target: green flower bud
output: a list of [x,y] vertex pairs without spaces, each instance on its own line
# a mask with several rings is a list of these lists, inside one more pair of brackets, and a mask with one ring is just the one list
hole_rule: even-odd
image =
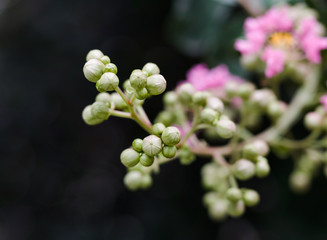
[[243,199],[246,206],[251,207],[257,205],[260,201],[260,196],[257,191],[249,189],[245,189],[243,192]]
[[155,135],[160,136],[165,129],[166,128],[164,124],[162,123],[157,123],[153,125],[152,129],[152,133]]
[[146,63],[143,68],[142,70],[148,73],[148,76],[155,75],[155,74],[159,74],[160,72],[160,71],[159,67],[155,64],[150,62],[151,63]]
[[197,92],[192,96],[192,100],[195,105],[201,106],[205,106],[207,103],[208,93],[206,92]]
[[173,112],[167,111],[163,111],[159,113],[155,121],[156,122],[160,122],[164,124],[166,126],[168,126],[172,124],[175,120],[175,116]]
[[132,144],[133,149],[138,152],[142,152],[143,140],[139,138],[138,138],[134,140]]
[[243,201],[241,200],[240,200],[236,202],[229,202],[228,207],[228,211],[227,209],[228,214],[232,217],[239,217],[244,214],[245,210],[245,206]]
[[179,143],[181,139],[181,134],[177,127],[168,127],[167,128],[166,127],[162,133],[161,138],[165,145],[171,146],[175,145]]
[[247,180],[251,178],[255,175],[255,165],[250,161],[246,159],[239,159],[233,166],[233,172],[236,178],[240,179],[241,180]]
[[111,60],[110,59],[109,57],[105,55],[106,56],[101,57],[99,60],[105,65],[109,64]]
[[110,108],[111,102],[111,98],[109,93],[103,92],[101,93],[99,93],[96,97],[95,101],[98,102],[102,102],[106,104],[108,108],[109,106]]
[[140,188],[142,185],[143,176],[141,172],[137,171],[130,171],[125,175],[124,180],[123,179],[125,185],[129,190],[134,191]]
[[259,154],[256,147],[251,143],[245,145],[242,151],[243,153],[243,157],[247,159],[249,159],[255,161],[256,161]]
[[104,70],[104,64],[100,61],[96,59],[91,59],[87,62],[86,62],[83,68],[83,71],[85,78],[91,82],[95,82],[94,83],[98,81],[102,75]]
[[272,102],[276,100],[276,97],[271,90],[267,89],[261,89],[259,90],[255,90],[251,96],[251,102],[253,103],[257,106],[261,108],[265,108]]
[[215,126],[217,123],[219,117],[218,113],[214,110],[210,108],[204,108],[201,113],[200,116],[201,121],[208,124]]
[[147,99],[145,98],[149,97],[149,94],[147,89],[145,88],[144,88],[140,90],[136,90],[135,95],[137,99],[142,100]]
[[154,161],[154,157],[152,156],[150,156],[144,153],[142,153],[140,157],[140,163],[144,166],[148,167],[152,165]]
[[238,83],[234,81],[228,81],[225,85],[225,91],[228,97],[231,98],[237,96],[238,92],[237,91],[239,87],[239,83]]
[[129,80],[127,80],[123,83],[123,87],[127,95],[130,96],[134,93],[135,93],[135,90],[131,85]]
[[176,146],[164,146],[162,152],[163,155],[167,158],[173,158],[176,154],[177,150]]
[[226,197],[229,201],[236,202],[242,199],[242,193],[240,189],[235,187],[233,188],[229,188],[226,193]]
[[180,101],[184,103],[185,104],[190,104],[192,101],[192,97],[195,93],[196,91],[193,85],[189,83],[185,83],[181,85],[177,88],[178,99],[179,97]]
[[143,139],[143,147],[142,145],[143,152],[150,156],[154,156],[161,152],[162,148],[162,142],[160,138],[154,135],[150,135]]
[[193,162],[195,161],[196,157],[188,148],[189,147],[184,147],[180,149],[179,154],[180,163],[183,165],[189,165]]
[[112,93],[111,96],[112,103],[114,103],[116,109],[118,109],[122,110],[127,107],[127,105],[125,101],[123,100],[119,94],[115,92],[116,93]]
[[224,105],[222,101],[219,98],[215,97],[210,97],[207,99],[207,103],[206,107],[209,108],[210,108],[216,111],[220,114],[222,114],[224,109]]
[[138,164],[140,159],[140,154],[136,151],[130,148],[129,148],[127,149],[126,149],[121,153],[120,158],[123,165],[129,168],[130,167],[132,167]]
[[116,89],[118,87],[119,81],[119,80],[116,74],[109,72],[105,72],[97,82],[96,85],[97,90],[100,92],[112,91]]
[[141,188],[143,189],[147,189],[151,187],[153,182],[151,177],[150,174],[146,174],[142,176]]
[[304,121],[304,125],[309,129],[311,130],[319,128],[322,126],[322,119],[323,121],[322,115],[316,112],[308,112],[310,113],[306,114]]
[[164,92],[166,88],[166,81],[164,77],[162,75],[158,74],[153,74],[155,75],[152,75],[147,78],[146,87],[150,95],[158,95]]
[[218,200],[222,200],[219,198],[219,194],[216,193],[218,192],[210,191],[212,192],[208,192],[204,194],[203,199],[203,204],[207,207],[208,207],[212,204],[213,204]]
[[173,106],[177,103],[178,99],[177,94],[175,92],[171,91],[170,91],[166,93],[165,94],[163,98],[164,103],[168,106]]
[[255,166],[256,168],[256,176],[260,178],[265,177],[268,175],[269,175],[270,171],[270,167],[267,159],[261,156],[260,157],[259,155],[258,160]]
[[110,72],[115,74],[119,73],[118,72],[117,66],[113,63],[109,63],[105,65],[104,73],[105,72]]
[[294,171],[290,176],[289,183],[292,190],[297,193],[304,193],[308,191],[310,187],[311,183],[311,180],[307,173],[306,173],[299,171]]
[[109,118],[110,114],[109,109],[106,103],[100,102],[94,102],[91,107],[91,111],[93,116],[96,118],[105,120]]
[[100,50],[96,49],[90,51],[89,52],[86,57],[86,61],[88,61],[92,59],[95,59],[100,60],[104,55]]
[[236,126],[234,122],[230,120],[226,119],[222,119],[218,121],[216,127],[218,135],[222,138],[223,138],[227,139],[232,137],[236,131]]
[[276,119],[278,118],[286,111],[287,107],[285,103],[281,101],[273,101],[268,105],[267,112],[270,117],[274,119]]
[[137,69],[133,71],[130,76],[130,83],[133,88],[137,90],[140,90],[146,87],[147,81],[147,75],[141,70]]
[[257,153],[262,156],[266,156],[269,152],[269,148],[268,144],[264,141],[260,139],[258,139],[252,142],[253,146],[256,150]]
[[90,105],[89,105],[85,107],[82,113],[82,117],[86,124],[91,125],[96,125],[104,121],[102,120],[104,119],[99,119],[94,117],[91,111],[92,106]]
[[208,210],[209,215],[211,219],[218,221],[220,221],[224,220],[227,216],[227,208],[228,204],[225,200],[221,199],[219,199],[214,202],[214,203],[209,205]]
[[244,83],[242,84],[241,84],[237,90],[237,95],[241,97],[243,99],[248,99],[251,95],[255,89],[255,86],[251,83]]

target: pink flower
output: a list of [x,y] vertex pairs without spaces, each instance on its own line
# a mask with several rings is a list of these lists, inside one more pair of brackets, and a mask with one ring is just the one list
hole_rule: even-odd
[[290,62],[299,61],[306,59],[310,62],[317,64],[321,61],[320,51],[327,48],[327,38],[321,36],[323,27],[317,21],[312,14],[307,14],[308,9],[302,8],[298,6],[283,6],[269,9],[265,15],[255,18],[247,18],[244,24],[245,34],[245,39],[238,39],[235,43],[236,50],[240,51],[243,56],[252,55],[257,56],[266,63],[265,75],[270,78],[283,71],[284,65]]
[[321,104],[322,104],[326,111],[327,111],[327,94],[323,95],[320,99]]

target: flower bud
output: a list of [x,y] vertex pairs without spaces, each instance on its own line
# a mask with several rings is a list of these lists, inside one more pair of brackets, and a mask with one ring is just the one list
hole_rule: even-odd
[[155,135],[160,136],[165,129],[166,128],[164,124],[162,123],[157,123],[153,125],[152,129],[152,133]]
[[89,105],[85,107],[82,113],[82,117],[85,123],[89,125],[96,125],[104,121],[102,120],[104,119],[99,119],[94,117],[91,111],[92,106],[90,105]]
[[100,61],[96,59],[91,59],[87,62],[86,62],[83,68],[83,71],[85,78],[91,82],[95,82],[94,83],[98,81],[102,75],[104,70],[104,64]]
[[167,158],[173,158],[176,154],[177,150],[176,146],[164,146],[162,152],[163,155]]
[[89,51],[86,57],[86,61],[88,61],[92,59],[95,59],[100,60],[104,55],[100,50],[96,49]]
[[168,126],[172,124],[175,120],[175,116],[173,112],[167,111],[163,111],[161,112],[160,112],[155,120],[155,122],[160,122],[164,124],[166,126]]
[[132,144],[133,149],[138,152],[142,152],[143,140],[139,138],[138,138],[134,140]]
[[187,148],[189,147],[184,147],[179,150],[179,155],[180,163],[183,165],[188,165],[195,161],[196,156]]
[[260,139],[258,139],[252,142],[253,146],[256,150],[255,150],[258,154],[262,156],[266,156],[269,152],[269,148],[268,144],[264,141]]
[[215,126],[217,123],[219,117],[218,113],[214,110],[210,108],[204,108],[201,113],[200,116],[201,121],[208,124]]
[[322,117],[319,113],[315,112],[308,112],[310,113],[306,114],[304,121],[304,125],[309,129],[311,130],[316,129],[320,127],[321,127],[323,118]]
[[101,57],[99,60],[105,65],[109,64],[111,60],[110,59],[109,57],[105,55],[106,56]]
[[133,88],[137,90],[140,90],[146,87],[147,81],[147,77],[146,73],[141,70],[137,69],[133,71],[130,76],[130,83]]
[[112,93],[111,96],[112,103],[114,104],[116,109],[121,109],[121,110],[127,107],[127,104],[126,103],[121,97],[118,93]]
[[231,187],[233,188],[229,188],[226,193],[226,197],[229,201],[236,202],[240,200],[241,198],[242,200],[242,193],[240,189],[239,188]]
[[209,108],[210,108],[216,111],[220,114],[222,114],[224,109],[224,105],[222,101],[219,98],[215,97],[210,97],[207,99],[207,103],[206,107]]
[[232,217],[239,217],[244,214],[245,210],[245,206],[243,201],[241,200],[240,200],[236,202],[229,202],[228,207],[228,214]]
[[106,107],[110,107],[111,103],[111,98],[109,93],[103,92],[98,94],[97,95],[95,101],[98,102],[102,102],[106,104],[108,106]]
[[247,190],[244,190],[243,195],[243,199],[246,206],[250,207],[254,206],[258,204],[260,200],[260,196],[257,191],[249,189],[245,189]]
[[188,104],[192,102],[192,97],[193,95],[196,91],[193,85],[189,83],[184,83],[178,87],[177,90],[178,97],[182,103]]
[[135,93],[135,89],[130,85],[130,81],[128,80],[126,80],[125,82],[124,80],[123,87],[127,95],[130,96],[134,93]]
[[287,107],[285,103],[281,101],[273,101],[268,105],[267,112],[270,117],[274,119],[276,119],[278,118],[286,111]]
[[137,99],[142,100],[147,99],[145,98],[149,97],[149,94],[147,89],[145,88],[144,88],[140,90],[136,90],[135,95]]
[[116,74],[117,74],[118,70],[116,65],[112,63],[109,63],[105,65],[104,73],[105,72],[110,72]]
[[164,144],[169,146],[173,146],[179,143],[181,139],[181,134],[178,128],[174,127],[166,127],[162,133],[161,138]]
[[166,88],[166,81],[164,77],[162,75],[158,74],[156,74],[149,76],[147,79],[146,85],[146,89],[147,89],[150,95],[158,95],[164,92]]
[[251,102],[258,106],[262,108],[266,108],[268,105],[270,103],[275,100],[276,100],[276,98],[272,91],[268,89],[261,89],[259,90],[255,90],[252,95],[251,98]]
[[97,90],[100,92],[112,91],[116,89],[118,87],[119,81],[119,80],[116,74],[109,72],[105,72],[97,82],[96,85]]
[[162,148],[162,142],[160,138],[154,135],[150,135],[143,139],[143,147],[142,145],[143,152],[150,156],[154,156],[161,152]]
[[209,215],[213,220],[220,221],[224,220],[227,216],[227,207],[228,203],[224,200],[222,199],[218,199],[213,203],[209,205],[208,210]]
[[208,207],[212,204],[213,204],[218,200],[222,200],[219,198],[219,194],[216,193],[218,192],[212,191],[210,192],[208,192],[204,194],[203,199],[203,204]]
[[154,161],[154,157],[152,156],[150,156],[144,153],[142,153],[140,157],[140,162],[143,166],[148,167],[152,165]]
[[178,99],[177,94],[175,92],[171,91],[170,91],[166,93],[165,94],[163,98],[164,103],[168,106],[172,106],[177,103]]
[[127,149],[126,149],[121,153],[120,158],[123,165],[129,168],[130,167],[132,167],[138,164],[140,159],[140,154],[136,151],[130,148],[129,148]]
[[160,73],[160,69],[159,68],[156,64],[149,62],[150,63],[146,63],[143,68],[142,70],[148,73],[148,77],[149,76],[153,75],[158,74]]
[[236,131],[236,126],[234,122],[230,120],[226,119],[222,119],[218,121],[216,127],[218,135],[222,138],[223,138],[227,139],[232,137]]
[[258,159],[257,163],[255,164],[256,170],[256,176],[260,178],[265,177],[268,175],[269,175],[270,171],[270,167],[267,159],[261,156],[259,156]]
[[108,118],[110,114],[109,109],[106,103],[100,102],[94,102],[91,107],[91,109],[92,115],[96,118],[105,120],[108,119]]
[[251,95],[255,89],[255,86],[251,83],[245,83],[241,84],[237,90],[237,95],[243,99],[248,99]]
[[134,191],[138,189],[142,186],[142,182],[143,178],[142,173],[138,171],[129,171],[125,176],[123,181],[124,181],[125,186],[130,190]]
[[310,177],[306,173],[299,171],[294,171],[290,176],[289,183],[292,190],[297,193],[303,193],[307,192],[310,187],[311,183],[311,181]]
[[141,187],[143,189],[147,189],[151,187],[153,182],[151,177],[150,174],[145,174],[142,176]]
[[241,180],[247,180],[251,178],[255,175],[255,165],[250,161],[246,159],[239,159],[233,166],[233,172],[236,178],[240,179]]
[[239,87],[239,83],[238,83],[234,81],[228,81],[225,85],[225,91],[228,97],[231,98],[237,96],[237,91]]
[[208,93],[206,92],[197,92],[192,96],[192,100],[195,105],[201,106],[205,106],[207,103]]

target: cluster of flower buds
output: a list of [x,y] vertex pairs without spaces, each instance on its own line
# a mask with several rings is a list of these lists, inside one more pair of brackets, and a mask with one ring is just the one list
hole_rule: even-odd
[[143,171],[141,167],[137,166],[138,167],[131,168],[126,174],[124,178],[124,183],[127,188],[132,191],[135,191],[141,189],[146,189],[152,186],[152,178],[150,174]]

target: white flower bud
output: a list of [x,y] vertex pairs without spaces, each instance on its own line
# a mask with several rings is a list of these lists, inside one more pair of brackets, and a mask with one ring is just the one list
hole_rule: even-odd
[[259,156],[258,159],[257,163],[255,164],[256,170],[256,176],[260,178],[265,177],[268,175],[269,175],[270,171],[270,167],[267,159],[261,156]]
[[254,148],[255,148],[257,153],[262,156],[266,156],[269,152],[269,148],[268,144],[264,141],[260,139],[258,139],[254,141],[253,140],[252,144]]
[[105,65],[109,64],[111,60],[110,59],[109,57],[105,55],[106,56],[101,57],[99,60]]
[[168,127],[164,129],[162,133],[161,138],[165,145],[172,146],[173,146],[179,143],[181,139],[181,134],[178,128],[174,127]]
[[213,203],[209,205],[208,210],[209,215],[213,220],[220,221],[224,220],[227,216],[227,208],[228,204],[225,200],[221,199],[218,199]]
[[252,95],[251,98],[251,102],[258,106],[262,108],[266,108],[271,102],[276,100],[276,98],[272,91],[268,89],[261,89],[259,90],[255,90]]
[[215,97],[210,97],[207,99],[207,103],[206,107],[209,108],[210,108],[216,111],[220,114],[222,114],[224,109],[224,105],[222,101],[219,98]]
[[93,116],[92,112],[91,111],[92,106],[90,105],[89,105],[85,107],[82,113],[82,117],[86,124],[91,125],[96,125],[104,121],[102,120],[104,119],[99,119]]
[[310,187],[311,183],[311,181],[310,177],[306,173],[299,171],[294,171],[290,176],[289,183],[292,190],[297,193],[303,193],[307,192]]
[[95,101],[98,102],[102,102],[106,104],[108,108],[109,106],[110,108],[111,102],[111,98],[109,93],[103,92],[101,93],[99,93],[96,97]]
[[92,115],[96,118],[105,120],[109,118],[110,114],[109,109],[106,103],[100,102],[94,102],[91,107],[91,111]]
[[138,152],[133,149],[129,148],[123,151],[120,156],[121,161],[123,164],[125,166],[129,168],[130,167],[132,167],[138,164],[139,163],[140,155]]
[[276,119],[280,117],[286,110],[287,109],[287,105],[284,102],[280,101],[273,101],[268,105],[267,112],[270,117],[274,119]]
[[116,93],[112,93],[111,95],[111,99],[114,104],[116,109],[118,109],[122,110],[126,108],[127,106],[126,102],[123,100],[119,94],[115,92]]
[[304,125],[309,129],[311,130],[319,128],[322,126],[322,121],[323,119],[321,115],[317,112],[308,112],[310,113],[306,114],[304,121]]
[[239,217],[244,214],[245,210],[245,206],[243,201],[241,200],[240,200],[236,202],[229,202],[228,207],[228,214],[232,217]]
[[86,57],[86,61],[88,61],[92,59],[95,59],[100,60],[104,55],[100,50],[96,49],[90,51],[89,52]]
[[162,123],[157,123],[155,124],[154,124],[152,128],[152,132],[154,135],[161,136],[162,133],[165,129],[166,128],[164,124]]
[[146,88],[148,91],[150,95],[158,95],[164,92],[166,88],[166,84],[167,84],[165,79],[162,75],[158,74],[156,74],[149,76],[147,79]]
[[240,179],[241,180],[247,180],[251,178],[255,175],[255,165],[250,161],[246,159],[239,159],[233,166],[233,172],[236,178]]
[[143,166],[148,167],[152,165],[154,161],[154,157],[152,156],[147,155],[146,153],[142,153],[140,157],[140,162]]
[[217,123],[219,117],[218,113],[214,110],[210,108],[204,108],[201,113],[200,116],[201,121],[204,123],[211,124],[209,125],[215,126]]
[[206,207],[210,207],[208,206],[214,203],[218,200],[220,200],[219,196],[220,195],[216,193],[218,192],[212,191],[210,192],[208,192],[204,194],[203,199],[203,203]]
[[96,85],[97,90],[100,92],[113,91],[118,87],[119,81],[119,80],[116,74],[109,72],[105,72],[97,82]]
[[162,149],[162,142],[160,138],[154,135],[150,135],[143,139],[143,147],[142,145],[143,152],[150,156],[154,156],[160,153]]
[[231,98],[237,96],[237,91],[239,87],[239,84],[235,81],[228,81],[225,85],[225,91],[228,97]]
[[241,84],[237,90],[237,95],[243,99],[248,99],[251,95],[255,89],[255,86],[251,83],[245,83]]
[[195,105],[201,106],[205,106],[207,104],[207,100],[209,93],[207,92],[197,92],[192,96],[192,100]]
[[249,189],[245,189],[243,193],[243,199],[246,206],[251,207],[257,205],[260,201],[260,196],[257,191]]
[[242,193],[240,189],[239,188],[231,187],[233,188],[229,188],[226,193],[226,197],[229,201],[236,202],[240,200],[241,198],[242,200]]
[[222,138],[223,138],[227,139],[232,137],[236,131],[236,126],[234,122],[230,120],[226,119],[222,119],[218,121],[216,127],[218,135]]
[[155,74],[159,74],[160,72],[160,71],[159,67],[155,64],[150,62],[151,63],[146,63],[143,68],[142,70],[148,73],[148,76],[155,75]]
[[138,171],[130,171],[125,175],[124,179],[124,183],[127,188],[132,191],[134,191],[138,189],[142,186],[142,182],[143,178],[142,173]]
[[177,150],[176,146],[164,146],[162,152],[163,155],[167,158],[173,158],[176,154]]
[[98,81],[102,75],[105,67],[103,63],[100,61],[96,59],[92,59],[85,63],[85,64],[83,68],[83,71],[85,78],[91,82],[95,82],[94,83]]
[[145,98],[149,97],[149,94],[147,89],[146,88],[142,88],[144,89],[136,90],[135,95],[137,99],[142,100],[147,99]]
[[132,87],[137,90],[140,90],[146,87],[147,81],[147,76],[145,72],[141,70],[137,69],[131,73],[129,80]]
[[163,98],[164,103],[168,106],[172,106],[177,103],[178,99],[177,94],[175,92],[171,91],[170,91],[166,93],[165,94]]
[[141,188],[143,189],[147,189],[151,187],[153,182],[152,180],[152,176],[151,178],[150,174],[144,174],[142,177]]
[[178,87],[177,90],[178,97],[181,101],[182,102],[188,104],[192,102],[192,97],[193,95],[196,91],[193,85],[189,83],[184,83]]
[[117,66],[116,65],[112,63],[109,63],[105,65],[104,73],[105,72],[111,72],[115,74],[119,73],[118,72]]

